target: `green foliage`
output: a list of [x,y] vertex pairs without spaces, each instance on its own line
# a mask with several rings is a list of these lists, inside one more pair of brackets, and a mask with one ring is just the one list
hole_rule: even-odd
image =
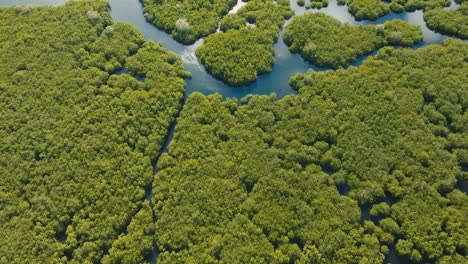
[[239,10],[237,14],[245,18],[249,23],[254,24],[258,27],[266,31],[271,31],[272,36],[276,36],[281,26],[285,20],[291,17],[293,13],[289,5],[289,1],[283,1],[285,2],[277,1],[279,2],[268,0],[260,0],[256,1],[250,1],[243,7]]
[[[467,195],[454,188],[461,171],[460,164],[452,149],[467,149],[460,140],[468,131],[466,126],[458,125],[468,104],[465,87],[468,64],[459,59],[468,56],[468,45],[462,41],[448,40],[441,46],[432,46],[418,50],[383,48],[376,56],[365,61],[361,67],[335,71],[311,72],[294,77],[290,82],[300,93],[277,101],[274,96],[249,96],[238,102],[232,99],[223,101],[220,95],[206,96],[196,93],[190,96],[180,116],[175,135],[168,152],[160,160],[154,200],[158,217],[156,234],[160,251],[159,263],[382,263],[389,247],[396,247],[399,254],[406,255],[416,262],[425,260],[445,262],[460,259],[466,261],[467,245],[466,222]],[[371,214],[383,216],[376,225],[367,220],[361,227],[359,204],[373,203],[392,195],[398,200],[390,207],[386,202],[372,206]],[[336,186],[345,182],[350,188],[349,195],[340,195]],[[322,166],[335,169],[331,176],[322,172]],[[441,136],[442,127],[450,128]]]
[[381,0],[348,0],[347,4],[349,13],[350,13],[358,20],[376,20],[380,17],[385,15],[389,13],[390,9],[388,4]]
[[239,16],[236,14],[230,14],[226,16],[221,20],[220,30],[224,32],[225,32],[232,29],[237,30],[246,27],[246,23],[247,23],[244,17]]
[[423,9],[426,11],[432,9],[447,6],[450,4],[450,0],[391,0],[391,5],[404,7],[405,11],[412,12],[416,10]]
[[321,13],[311,13],[295,17],[290,24],[286,27],[283,38],[292,53],[299,53],[307,60],[317,65],[322,66],[335,68],[347,66],[354,61],[360,56],[369,53],[385,44],[392,45],[410,46],[422,40],[422,34],[420,28],[401,20],[394,20],[386,22],[382,25],[375,26],[352,26],[348,24],[344,24],[333,18]]
[[338,4],[341,5],[347,4],[349,13],[350,13],[358,20],[370,20],[374,21],[381,17],[387,15],[391,9],[391,11],[397,13],[401,13],[404,11],[412,12],[416,10],[423,9],[426,11],[437,8],[438,9],[449,5],[451,0],[393,0],[389,1],[377,0],[338,0]]
[[146,18],[157,27],[167,32],[172,34],[173,38],[181,43],[188,44],[194,43],[198,39],[215,32],[217,28],[220,18],[227,14],[230,8],[235,5],[236,0],[215,0],[211,1],[205,0],[198,0],[194,1],[188,0],[181,1],[175,0],[142,0]]
[[416,25],[412,25],[405,21],[396,19],[395,20],[387,21],[383,24],[384,28],[384,32],[385,41],[387,45],[394,45],[398,46],[409,47],[423,40],[422,32],[420,27]]
[[255,80],[258,75],[271,71],[274,59],[273,41],[270,36],[263,31],[257,28],[245,28],[241,30],[230,30],[225,33],[220,33],[211,35],[206,38],[204,44],[196,50],[196,55],[209,72],[216,77],[233,86],[239,86],[247,84]]
[[328,0],[311,0],[309,4],[306,5],[306,9],[314,8],[319,9],[323,8],[328,6]]
[[392,219],[390,218],[387,218],[380,220],[379,224],[382,228],[384,230],[392,234],[396,235],[400,234],[400,228],[396,222]]
[[[214,76],[233,86],[241,86],[253,82],[260,75],[271,71],[274,60],[274,53],[273,44],[277,41],[278,33],[282,24],[287,17],[291,16],[291,11],[289,7],[289,2],[285,5],[267,0],[260,1],[251,1],[239,10],[237,15],[228,15],[221,22],[221,30],[226,32],[210,35],[205,40],[204,44],[196,50],[196,55],[209,72]],[[254,26],[245,26],[245,20]]]
[[134,28],[122,23],[107,26],[97,40],[84,47],[79,49],[76,55],[80,63],[82,68],[90,68],[94,67],[107,72],[112,73],[122,68],[125,63],[126,58],[137,51],[144,41],[144,40],[140,33]]
[[127,72],[135,76],[145,77],[154,85],[164,85],[163,81],[164,82],[168,82],[165,85],[173,84],[178,84],[178,86],[185,86],[183,79],[190,77],[190,72],[183,69],[182,63],[177,55],[172,52],[168,52],[159,44],[154,44],[152,41],[144,44],[138,53],[128,59],[126,64]]
[[[173,141],[158,162],[158,175],[153,179],[151,163],[160,153],[168,128],[181,106],[187,73],[176,55],[151,42],[145,43],[141,34],[128,24],[111,24],[106,2],[83,0],[56,8],[0,8],[0,171],[0,263],[146,263],[156,244],[159,248],[158,263],[380,263],[391,247],[415,262],[462,263],[468,262],[468,196],[454,186],[468,176],[461,168],[468,165],[468,43],[448,38],[443,44],[414,50],[385,47],[357,68],[299,74],[289,80],[299,94],[278,100],[273,96],[248,96],[240,101],[195,93],[190,96],[180,115]],[[226,31],[207,37],[207,53],[196,51],[205,64],[230,62],[218,74],[238,83],[247,82],[271,66],[272,48],[283,20],[291,14],[287,4],[259,1],[250,3],[236,15],[225,19]],[[410,45],[419,39],[420,31],[395,20],[376,27],[352,27],[321,15],[307,15],[295,19],[285,40],[295,52],[323,52],[318,57],[345,64],[357,53],[386,44]],[[360,205],[371,206],[372,221],[362,221]],[[154,186],[151,203],[145,200],[145,187]],[[340,41],[354,48],[338,55]],[[192,30],[187,23],[179,18],[178,27],[185,32]],[[256,58],[242,57],[253,43],[261,43],[248,55]],[[229,69],[241,69],[248,78],[235,76]],[[241,25],[244,20],[256,24],[256,29]],[[337,190],[344,185],[350,189],[344,196]],[[114,74],[124,67],[127,73]],[[241,64],[231,58],[242,58]]]
[[223,237],[223,245],[220,251],[220,258],[226,263],[272,263],[273,247],[264,234],[261,228],[257,226],[244,215],[237,215],[227,227],[227,231]]
[[388,216],[390,213],[390,206],[385,202],[381,202],[381,203],[373,205],[370,211],[370,214],[375,217],[376,216]]
[[463,39],[468,39],[468,2],[464,2],[455,10],[446,10],[439,8],[428,10],[424,12],[424,19],[426,23],[429,28],[441,33],[455,36],[459,37]]
[[[450,255],[461,254],[465,256],[468,251],[468,241],[466,233],[468,226],[466,219],[467,207],[468,200],[466,195],[462,195],[462,200],[454,204],[448,199],[440,195],[427,185],[414,187],[415,193],[407,196],[403,200],[392,207],[392,217],[401,223],[401,232],[406,236],[406,241],[400,241],[397,245],[398,254],[407,255],[414,260],[421,259],[420,255],[425,254],[429,259],[434,260],[440,259],[450,251]],[[460,192],[457,189],[453,192]]]
[[390,5],[390,10],[395,13],[401,13],[405,11],[404,6],[403,6],[400,4],[396,2],[392,2]]
[[333,18],[322,13],[311,13],[295,17],[286,27],[283,37],[284,42],[288,45],[291,52],[295,53],[299,53],[307,60],[317,65],[335,68],[346,66],[357,59],[358,56],[369,53],[383,44],[383,40],[374,27],[370,26],[352,26],[348,24],[344,24]]
[[[341,163],[338,173],[346,175],[346,180],[350,188],[349,196],[364,203],[373,202],[388,193],[401,198],[391,208],[391,217],[379,221],[383,230],[402,237],[396,244],[397,251],[415,261],[426,259],[434,261],[450,258],[458,258],[467,254],[466,194],[454,189],[461,165],[447,138],[452,138],[452,142],[465,142],[464,138],[468,131],[466,126],[455,129],[451,128],[451,122],[466,115],[466,88],[468,63],[460,61],[468,55],[468,45],[462,41],[448,40],[441,46],[434,46],[413,51],[404,49],[383,48],[375,58],[369,59],[359,68],[318,73],[312,72],[294,77],[291,82],[303,94],[311,94],[335,101],[340,112],[336,114],[338,129],[337,143],[331,148],[333,157],[340,159]],[[370,214],[376,215],[383,211],[388,212],[385,205],[380,204],[373,207]],[[456,148],[465,149],[464,143],[455,143]]]
[[[384,259],[377,236],[365,233],[359,224],[360,212],[357,202],[345,196],[341,196],[329,178],[314,162],[319,163],[320,157],[328,148],[328,144],[320,140],[328,132],[330,113],[335,105],[331,102],[318,99],[304,105],[293,96],[277,102],[274,96],[253,96],[245,98],[239,107],[235,100],[222,101],[221,95],[206,96],[194,92],[189,98],[178,121],[176,134],[169,148],[169,152],[161,157],[154,199],[158,217],[156,233],[161,254],[157,263],[185,263],[189,262],[206,263],[357,263],[363,259],[380,264]],[[300,133],[290,133],[299,129]]]
[[151,255],[153,250],[154,232],[154,224],[152,216],[152,210],[147,200],[145,201],[140,210],[133,218],[130,223],[127,230],[128,234],[121,234],[113,243],[108,255],[104,256],[102,260],[102,264],[121,263],[127,263],[132,264],[145,263],[145,259],[148,259]]
[[[143,36],[128,24],[111,24],[107,1],[70,1],[62,7],[14,8],[0,8],[0,97],[0,236],[2,240],[0,247],[0,263],[98,263],[109,250],[109,256],[104,258],[111,263],[122,261],[127,263],[138,262],[151,250],[154,241],[149,206],[143,203],[146,187],[150,186],[152,179],[151,161],[158,156],[169,126],[181,105],[185,83],[183,79],[186,75],[178,58],[154,43],[144,43]],[[113,73],[123,67],[129,68],[129,74],[117,75]],[[137,81],[137,75],[146,76],[145,81]],[[121,235],[128,225],[128,235]]]
[[396,249],[398,253],[398,254],[403,255],[410,255],[413,247],[413,244],[410,242],[402,239],[398,241],[396,245]]

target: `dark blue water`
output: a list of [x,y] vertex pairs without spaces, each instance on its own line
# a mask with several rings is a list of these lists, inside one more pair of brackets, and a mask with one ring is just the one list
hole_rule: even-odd
[[[297,54],[291,54],[281,38],[282,32],[275,46],[275,62],[272,72],[260,76],[257,81],[246,87],[231,87],[216,79],[207,73],[202,65],[197,61],[194,52],[197,47],[202,44],[204,40],[200,40],[193,45],[187,46],[181,44],[172,39],[170,35],[156,28],[145,20],[141,3],[137,0],[110,0],[111,16],[115,22],[120,21],[129,22],[138,28],[147,39],[160,43],[167,49],[175,52],[180,55],[185,66],[192,74],[192,78],[187,81],[186,95],[196,91],[206,94],[220,93],[225,97],[232,97],[241,98],[248,94],[267,94],[276,93],[280,98],[296,92],[288,84],[288,80],[293,74],[304,72],[309,69],[324,70],[305,61]],[[406,12],[399,14],[391,13],[375,21],[357,21],[349,13],[346,6],[338,6],[336,0],[331,0],[328,7],[320,10],[308,10],[297,5],[296,0],[291,0],[291,6],[297,16],[306,12],[322,12],[334,17],[339,20],[354,25],[378,24],[393,19],[401,19],[420,26],[425,40],[414,47],[418,48],[430,44],[440,44],[446,37],[427,28],[424,22],[422,10],[411,13]],[[62,4],[68,0],[0,0],[0,5],[16,5],[21,4],[44,5],[57,5]],[[362,56],[353,65],[359,65],[368,56]],[[450,8],[456,8],[454,3]]]

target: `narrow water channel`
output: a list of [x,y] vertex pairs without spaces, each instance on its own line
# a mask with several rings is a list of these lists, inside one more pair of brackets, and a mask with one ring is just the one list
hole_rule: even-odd
[[[164,142],[157,158],[152,162],[153,174],[153,178],[150,184],[145,191],[145,199],[148,200],[152,211],[152,215],[154,223],[156,222],[157,216],[154,211],[154,208],[152,200],[153,194],[153,184],[158,172],[158,163],[160,158],[163,154],[168,152],[168,148],[174,136],[178,118],[183,107],[182,103],[181,107],[174,118],[170,125]],[[150,264],[155,264],[157,257],[159,253],[158,245],[156,239],[153,242],[153,250],[149,260]]]
[[[297,54],[291,54],[282,39],[282,30],[278,42],[274,45],[275,55],[275,61],[272,72],[260,76],[256,82],[242,88],[229,86],[211,76],[198,61],[195,55],[195,49],[203,43],[203,38],[192,45],[183,45],[172,39],[170,35],[148,23],[144,16],[141,2],[137,0],[109,0],[111,8],[111,15],[114,22],[121,21],[130,23],[137,27],[147,40],[152,40],[163,45],[167,49],[176,53],[182,58],[185,68],[192,73],[192,78],[187,81],[186,96],[195,91],[201,92],[206,95],[215,93],[219,93],[225,97],[232,97],[241,98],[248,94],[267,94],[276,93],[280,99],[289,94],[295,94],[294,90],[288,86],[288,81],[291,76],[311,69],[318,70],[325,70],[305,61]],[[411,13],[405,12],[399,14],[391,13],[375,21],[357,21],[349,13],[346,6],[339,6],[336,0],[330,0],[328,7],[317,10],[308,10],[297,5],[296,0],[291,0],[291,7],[297,16],[306,12],[322,12],[344,22],[354,25],[378,24],[393,19],[401,19],[420,26],[423,32],[424,40],[413,48],[418,48],[430,44],[439,44],[447,37],[429,30],[425,24],[422,11],[416,11]],[[67,2],[67,0],[0,0],[0,6],[19,5],[25,4],[36,5],[58,5]],[[362,56],[353,65],[357,66],[368,56]],[[454,2],[449,9],[457,6]]]
[[[219,93],[225,97],[232,97],[241,98],[248,94],[267,94],[276,93],[279,98],[289,94],[295,94],[294,90],[288,86],[288,80],[292,75],[312,69],[319,71],[325,69],[317,67],[305,61],[298,54],[291,54],[282,39],[283,30],[281,31],[279,41],[274,45],[275,55],[275,62],[272,72],[261,76],[253,83],[245,87],[238,88],[229,86],[209,75],[198,61],[194,53],[196,48],[203,43],[203,38],[194,44],[186,46],[179,43],[172,39],[170,35],[156,28],[145,20],[141,3],[137,0],[109,0],[111,8],[111,15],[114,22],[123,21],[134,25],[144,35],[145,39],[161,43],[165,48],[178,54],[182,59],[185,68],[192,73],[192,78],[187,81],[187,88],[184,94],[187,96],[196,91],[200,92],[206,95],[215,93]],[[339,6],[335,0],[330,0],[328,7],[318,10],[307,10],[297,5],[296,0],[291,0],[291,6],[297,16],[306,12],[322,12],[344,22],[354,25],[378,24],[393,19],[401,19],[420,26],[423,32],[424,40],[413,48],[418,48],[430,44],[439,44],[447,37],[429,30],[425,24],[422,11],[417,11],[410,13],[405,12],[400,14],[391,13],[375,21],[356,21],[349,13],[346,6]],[[23,5],[60,5],[68,0],[0,0],[0,6]],[[408,259],[397,255],[394,247],[392,247],[386,257],[386,262],[397,264],[410,263]],[[174,135],[177,117],[169,128],[168,134],[160,154],[165,153]],[[146,198],[151,202],[153,194],[152,186],[148,186],[146,190]],[[155,263],[158,254],[157,245],[155,245],[151,259],[151,263]],[[462,181],[456,186],[466,193],[467,187],[466,181]],[[158,171],[157,164],[159,157],[152,164],[155,178]],[[357,66],[369,56],[362,56],[353,65]],[[349,190],[345,187],[340,192],[345,196]],[[363,220],[369,218],[368,213],[364,213]],[[455,8],[456,3],[447,8]]]
[[[281,31],[279,41],[274,45],[275,55],[275,61],[272,72],[260,76],[257,81],[245,87],[232,87],[227,85],[211,76],[198,61],[195,55],[195,49],[204,42],[202,39],[191,45],[186,46],[179,43],[172,39],[170,35],[148,23],[144,17],[141,3],[137,0],[110,0],[111,10],[111,15],[114,21],[123,21],[128,22],[136,26],[144,35],[147,40],[152,40],[162,44],[165,48],[175,52],[182,58],[185,68],[192,73],[192,78],[187,81],[187,87],[186,94],[189,95],[194,91],[198,91],[206,95],[215,93],[219,93],[226,97],[232,97],[241,98],[248,94],[267,94],[276,93],[280,99],[286,95],[296,93],[293,89],[289,87],[288,82],[289,78],[295,74],[307,71],[308,69],[321,70],[325,70],[305,61],[297,54],[291,54],[282,39],[282,35],[283,31]],[[447,37],[434,32],[427,28],[423,19],[423,11],[417,11],[410,13],[405,12],[400,14],[391,13],[375,21],[356,21],[353,16],[349,14],[346,6],[339,6],[336,0],[331,0],[328,7],[320,10],[307,10],[303,7],[298,6],[295,0],[291,0],[291,6],[297,16],[306,12],[323,12],[341,21],[354,25],[378,24],[393,19],[401,19],[417,25],[421,26],[423,32],[424,40],[415,47],[420,47],[430,44],[439,44]],[[354,65],[360,64],[367,56],[362,56]]]

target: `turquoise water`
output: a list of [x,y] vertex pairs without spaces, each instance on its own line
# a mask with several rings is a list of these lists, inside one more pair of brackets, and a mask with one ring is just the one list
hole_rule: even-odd
[[[139,29],[147,40],[152,40],[161,44],[167,49],[175,52],[181,56],[186,69],[192,73],[192,78],[187,81],[186,95],[196,91],[206,94],[220,93],[225,97],[232,97],[241,98],[248,94],[267,94],[276,93],[280,98],[296,92],[288,84],[288,80],[293,74],[304,72],[309,69],[324,70],[303,60],[298,54],[291,54],[281,38],[282,32],[278,41],[275,45],[275,62],[272,72],[260,76],[257,81],[245,87],[231,87],[216,79],[207,73],[204,68],[197,60],[194,53],[196,47],[202,44],[204,40],[200,40],[193,45],[187,46],[181,44],[172,39],[170,35],[156,28],[144,19],[141,3],[137,0],[110,0],[111,14],[114,21],[123,21],[131,23]],[[388,20],[401,19],[420,26],[423,31],[424,41],[416,45],[415,48],[421,47],[428,44],[440,44],[446,37],[428,29],[424,23],[422,11],[397,14],[391,13],[375,21],[356,21],[348,12],[346,6],[338,6],[336,0],[331,0],[328,7],[320,10],[307,10],[297,5],[295,0],[291,0],[291,6],[297,16],[306,12],[323,12],[339,20],[353,25],[382,23]],[[68,0],[0,0],[0,5],[22,5],[26,4],[37,5],[58,5],[64,3]],[[368,56],[362,56],[353,65],[358,65]]]

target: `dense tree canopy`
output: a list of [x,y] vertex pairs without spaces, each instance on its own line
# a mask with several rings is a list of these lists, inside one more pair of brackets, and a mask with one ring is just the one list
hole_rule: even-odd
[[247,26],[246,22],[247,23],[245,18],[240,16],[236,14],[229,14],[222,19],[220,23],[220,30],[224,32],[229,31],[227,30],[233,29],[238,30]]
[[389,1],[377,0],[338,0],[338,3],[342,5],[347,4],[349,13],[353,15],[357,20],[376,20],[381,17],[387,14],[391,11],[396,13],[400,13],[404,11],[412,12],[419,9],[427,10],[444,7],[450,5],[450,0],[393,0]]
[[456,10],[447,10],[440,8],[433,9],[425,11],[424,18],[428,27],[434,30],[442,33],[459,37],[464,39],[468,39],[468,2],[464,1]]
[[230,30],[225,33],[214,34],[207,37],[203,45],[197,49],[196,54],[201,62],[212,75],[222,80],[230,85],[237,86],[248,84],[256,79],[258,75],[271,71],[271,68],[274,62],[274,51],[273,46],[274,42],[269,33],[257,28],[247,28],[245,27],[239,30]]
[[[134,27],[127,24],[111,24],[106,1],[71,1],[62,7],[18,8],[0,8],[0,119],[0,238],[0,263],[97,263],[107,254],[103,261],[116,260],[138,263],[152,250],[154,227],[147,204],[143,204],[145,191],[152,183],[151,161],[158,155],[170,124],[181,105],[185,84],[183,77],[187,76],[178,57],[153,43],[144,43],[143,37]],[[127,74],[114,74],[123,67],[127,68]],[[139,81],[134,77],[145,77],[145,81]],[[128,237],[120,234],[128,231]]]
[[292,53],[299,53],[307,60],[317,65],[335,68],[347,66],[356,60],[360,56],[371,52],[376,49],[385,45],[393,45],[410,46],[422,40],[422,33],[419,27],[400,20],[394,20],[388,21],[381,25],[376,26],[372,25],[366,26],[352,26],[346,23],[342,23],[336,19],[321,13],[309,13],[304,15],[295,17],[287,26],[283,35],[283,39]]
[[[239,103],[233,99],[224,100],[218,95],[206,97],[197,93],[190,96],[179,118],[175,136],[169,147],[169,152],[162,156],[158,164],[160,170],[154,184],[155,188],[154,204],[157,216],[156,235],[160,253],[157,263],[384,263],[384,256],[394,247],[400,255],[407,256],[415,262],[464,263],[468,252],[468,197],[455,187],[457,181],[468,176],[461,168],[467,164],[468,130],[467,121],[468,45],[462,41],[448,40],[441,46],[432,46],[415,50],[385,47],[373,58],[369,58],[358,68],[301,74],[291,79],[291,83],[300,93],[277,100],[274,96],[248,96]],[[371,207],[370,216],[366,220],[358,204]],[[350,193],[343,192],[345,186]]]
[[[311,0],[310,3],[305,6],[307,8],[305,9],[315,8],[320,9],[328,6],[328,0]],[[298,3],[300,3],[299,1]]]
[[[250,1],[235,14],[226,16],[221,22],[221,28],[222,32],[208,36],[205,40],[204,44],[196,50],[196,55],[209,72],[214,76],[233,86],[238,86],[245,85],[254,81],[260,75],[271,71],[274,60],[274,52],[273,45],[277,40],[279,30],[285,19],[292,15],[288,1],[277,2],[269,0],[261,0],[257,1]],[[246,22],[251,23],[246,26]]]
[[185,44],[190,44],[203,37],[215,32],[217,28],[220,17],[226,15],[231,7],[235,5],[236,0],[185,0],[181,1],[177,0],[142,0],[146,18],[153,23],[159,28],[169,33],[178,41]]
[[383,31],[384,40],[384,44],[387,45],[410,47],[419,42],[423,40],[422,32],[420,26],[414,25],[402,20],[397,19],[384,22],[383,25],[377,25],[377,32],[382,33]]
[[[169,148],[169,154],[163,154],[158,165],[161,170],[158,175],[154,199],[156,213],[159,217],[156,228],[157,241],[161,252],[157,263],[295,263],[332,263],[336,262],[355,263],[362,259],[381,263],[384,257],[376,236],[365,231],[359,224],[360,212],[357,202],[345,196],[341,196],[336,188],[319,166],[311,164],[304,169],[299,162],[307,162],[308,158],[319,158],[329,147],[320,137],[320,132],[300,127],[293,115],[300,113],[290,108],[302,104],[293,97],[277,102],[274,96],[253,96],[245,99],[239,108],[235,100],[222,101],[221,96],[206,97],[196,93],[190,96],[178,122],[176,135]],[[325,125],[333,106],[321,101],[307,103],[304,119],[300,124]],[[299,133],[290,133],[291,128],[301,128],[302,132],[309,132],[311,146],[303,146],[296,137]],[[312,111],[321,105],[326,108]]]
[[358,69],[340,70],[335,72],[311,73],[295,77],[291,82],[304,94],[312,93],[337,103],[338,133],[336,146],[332,146],[331,151],[327,157],[331,162],[338,181],[344,180],[350,188],[349,196],[363,203],[369,202],[373,203],[388,196],[397,198],[397,202],[391,206],[391,217],[400,228],[380,225],[397,239],[396,248],[400,254],[407,255],[414,261],[439,261],[443,263],[456,263],[455,259],[466,259],[468,242],[466,238],[467,222],[467,196],[454,187],[458,177],[466,179],[467,173],[460,170],[466,163],[466,138],[468,130],[467,123],[467,77],[468,63],[463,59],[468,57],[468,45],[462,41],[447,40],[442,47],[436,46],[420,49],[416,52],[404,49],[383,48],[374,59],[369,59]]
[[388,14],[390,10],[390,5],[381,0],[348,0],[347,3],[348,7],[348,11],[358,20],[375,20],[382,16]]
[[411,12],[415,11],[416,10],[426,10],[441,7],[447,6],[450,4],[450,0],[391,0],[391,5],[392,11],[402,10],[401,9],[402,6],[406,11]]
[[[295,18],[285,33],[285,40],[292,50],[305,56],[308,49],[320,55],[309,60],[333,67],[348,65],[359,55],[383,46],[374,57],[368,57],[360,67],[298,74],[289,80],[299,94],[284,97],[250,95],[240,100],[222,98],[219,94],[208,96],[197,93],[190,95],[178,118],[174,137],[166,153],[161,154],[168,131],[182,107],[186,77],[190,76],[177,55],[152,42],[147,42],[135,28],[125,23],[112,24],[106,0],[80,0],[58,7],[26,7],[0,8],[0,201],[0,263],[148,263],[153,256],[158,263],[233,263],[351,263],[384,263],[391,250],[415,263],[459,264],[468,262],[468,195],[457,186],[468,181],[468,43],[449,38],[441,45],[433,45],[414,50],[392,46],[410,46],[421,40],[421,29],[395,19],[380,25],[353,27],[320,14],[306,15]],[[221,19],[221,32],[210,36],[196,54],[214,75],[233,84],[247,83],[270,69],[280,26],[291,14],[288,2],[250,1],[236,14]],[[190,29],[190,19],[180,18],[175,21],[179,29]],[[158,174],[154,177],[152,164],[158,158]]]

